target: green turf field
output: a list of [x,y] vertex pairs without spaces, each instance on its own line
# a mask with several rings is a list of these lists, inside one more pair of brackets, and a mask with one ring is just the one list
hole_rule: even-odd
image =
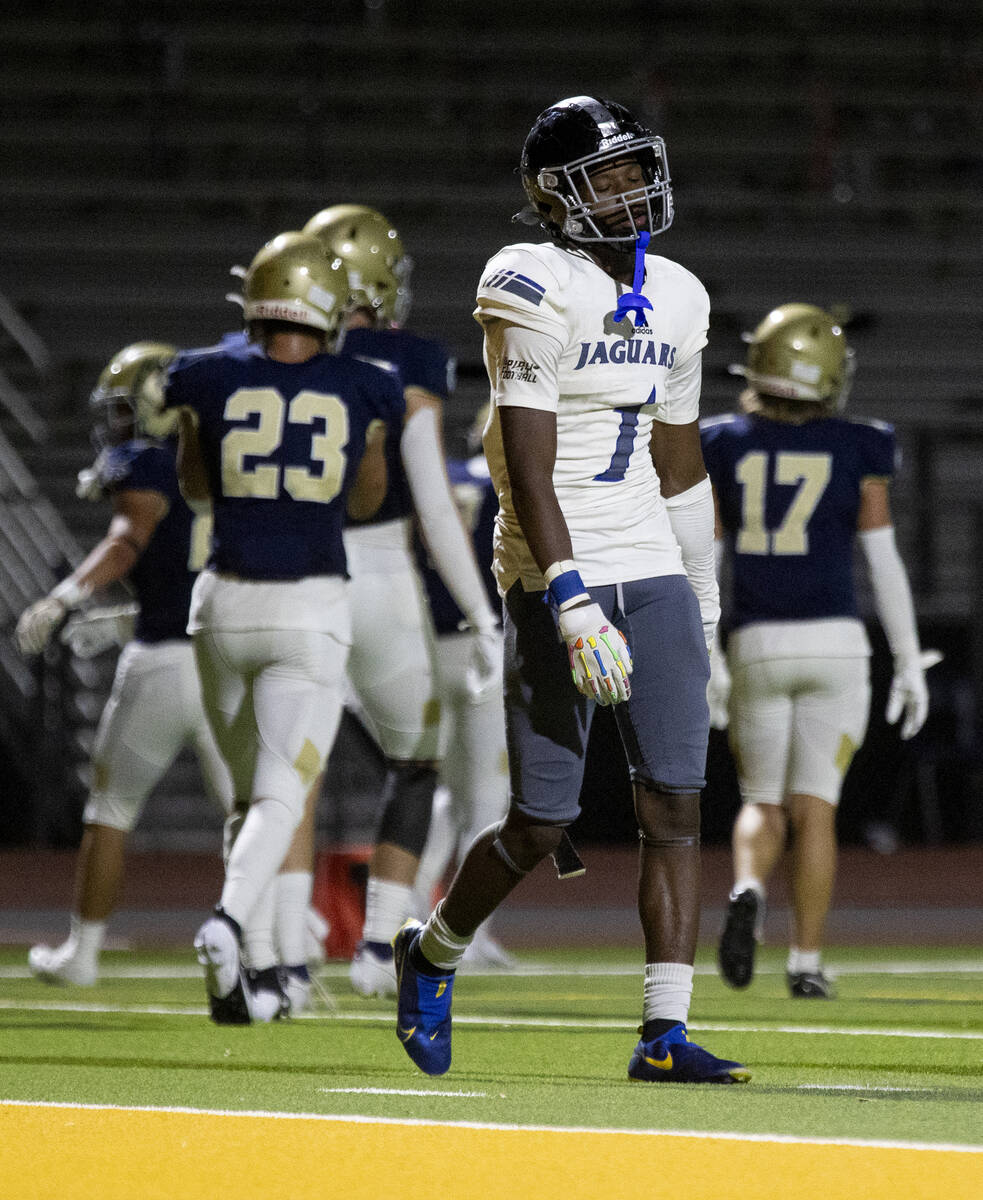
[[[245,1028],[218,1028],[207,1020],[203,986],[192,954],[108,953],[101,983],[94,989],[50,988],[28,977],[24,951],[0,951],[0,1101],[369,1118],[388,1123],[714,1134],[753,1140],[944,1148],[983,1168],[983,1091],[983,953],[977,948],[830,951],[826,961],[837,978],[839,998],[832,1002],[793,1000],[785,992],[781,952],[764,950],[751,988],[734,993],[715,976],[709,956],[700,957],[690,1024],[692,1040],[749,1065],[755,1074],[747,1087],[629,1084],[625,1074],[640,1012],[641,975],[623,951],[525,955],[519,974],[461,974],[456,984],[454,1062],[449,1073],[433,1080],[416,1071],[393,1034],[393,1013],[382,1001],[364,1001],[349,992],[344,964],[329,964],[320,976],[331,1003],[298,1020]],[[42,1195],[1,1189],[5,1197]],[[0,1114],[23,1111],[0,1102]],[[955,1200],[949,1186],[939,1200]]]

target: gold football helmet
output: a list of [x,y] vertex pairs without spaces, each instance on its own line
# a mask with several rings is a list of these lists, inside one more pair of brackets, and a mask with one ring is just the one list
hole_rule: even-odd
[[402,325],[408,314],[411,298],[409,281],[413,265],[396,230],[380,212],[362,205],[340,204],[321,210],[307,222],[303,230],[320,238],[331,254],[341,259],[348,273],[351,292],[350,307],[368,307],[385,324]]
[[311,327],[327,332],[329,345],[333,344],[340,330],[349,292],[347,275],[341,263],[329,256],[320,240],[309,233],[292,231],[280,234],[264,245],[252,260],[243,280],[244,321],[248,322],[263,320],[283,321]]
[[154,342],[139,342],[127,346],[117,353],[102,371],[89,399],[90,406],[95,415],[94,438],[101,445],[116,443],[134,435],[163,439],[176,431],[178,411],[163,411],[163,387],[165,371],[178,352],[173,345]]
[[731,367],[732,373],[745,376],[751,388],[760,395],[789,399],[826,403],[838,409],[845,404],[853,367],[853,352],[847,344],[842,327],[831,314],[813,305],[801,303],[789,303],[773,309],[746,339],[748,346],[746,365]]

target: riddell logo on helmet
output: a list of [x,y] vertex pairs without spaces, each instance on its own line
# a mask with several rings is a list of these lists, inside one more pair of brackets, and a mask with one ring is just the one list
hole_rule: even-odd
[[617,144],[632,140],[635,135],[629,132],[625,132],[612,136],[602,138],[599,149],[603,150]]
[[306,322],[310,314],[306,308],[292,305],[281,301],[258,301],[250,306],[250,314],[253,319],[262,319]]

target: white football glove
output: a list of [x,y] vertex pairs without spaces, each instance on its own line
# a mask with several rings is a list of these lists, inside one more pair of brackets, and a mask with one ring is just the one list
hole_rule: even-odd
[[496,625],[473,631],[471,653],[466,672],[466,686],[469,697],[475,701],[483,699],[490,692],[501,685],[503,670],[503,633]]
[[102,449],[92,464],[78,472],[75,491],[77,498],[94,502],[102,499],[105,493],[101,479],[101,471],[108,453],[106,449]]
[[592,603],[560,612],[558,618],[559,627],[568,649],[570,665],[575,685],[581,693],[604,706],[617,704],[628,699],[631,693],[629,677],[633,669],[631,653],[624,635],[610,622],[598,604]]
[[42,653],[50,642],[52,635],[69,611],[68,607],[61,599],[49,594],[28,607],[21,615],[17,623],[15,634],[19,649],[23,655],[36,655]]
[[94,608],[74,616],[70,619],[60,633],[60,640],[69,647],[74,656],[84,659],[90,659],[113,647],[120,647],[132,638],[137,610],[136,605],[122,605],[113,607]]
[[727,728],[729,720],[728,706],[731,689],[731,676],[723,650],[718,639],[714,636],[710,649],[710,676],[707,686],[707,700],[709,708],[711,728],[722,730]]
[[21,653],[25,655],[38,655],[47,647],[55,630],[70,611],[84,603],[92,592],[88,584],[79,584],[70,576],[63,580],[45,597],[28,607],[21,615],[16,626],[15,635]]
[[906,663],[896,663],[885,714],[887,724],[895,724],[904,712],[904,718],[900,733],[902,740],[908,740],[918,733],[925,721],[928,713],[928,692],[925,680],[925,671],[942,660],[943,654],[935,649],[921,652],[918,657]]

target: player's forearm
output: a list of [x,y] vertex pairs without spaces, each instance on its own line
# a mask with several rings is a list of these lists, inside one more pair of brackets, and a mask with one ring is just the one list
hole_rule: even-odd
[[143,547],[127,532],[112,531],[93,549],[69,578],[83,591],[88,594],[98,591],[124,579],[133,567],[142,552]]
[[476,562],[470,540],[463,526],[451,493],[438,438],[435,412],[430,406],[416,410],[407,422],[401,440],[401,454],[422,533],[435,566],[454,600],[472,627],[480,629],[492,627],[496,621]]
[[687,576],[700,604],[701,615],[709,636],[720,617],[719,588],[717,579],[714,528],[714,509],[710,480],[705,476],[698,483],[666,500],[667,512],[680,549]]
[[912,594],[906,569],[897,550],[893,526],[887,526],[861,531],[857,536],[867,562],[876,612],[883,627],[895,662],[909,663],[917,659],[920,651]]
[[527,545],[539,569],[545,573],[552,564],[573,559],[573,548],[568,528],[554,490],[551,477],[539,477],[514,471],[510,465],[509,474],[512,505]]

